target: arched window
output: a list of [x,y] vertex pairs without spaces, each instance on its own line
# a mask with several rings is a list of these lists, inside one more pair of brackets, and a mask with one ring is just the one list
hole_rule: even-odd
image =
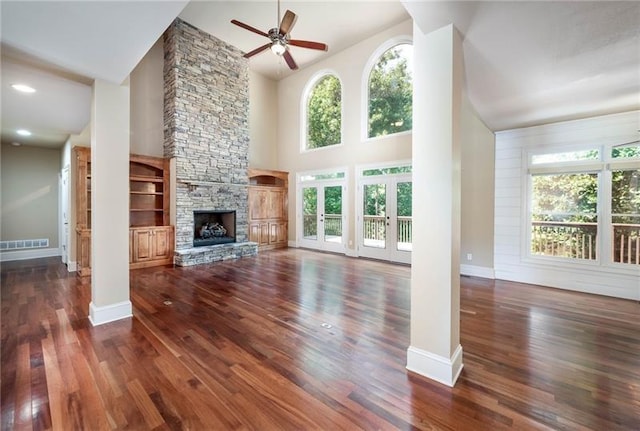
[[410,43],[402,42],[395,44],[386,50],[377,58],[370,71],[368,82],[368,102],[367,137],[372,138],[412,130],[412,65],[413,47]]
[[308,94],[305,106],[306,117],[304,134],[305,149],[313,149],[336,145],[341,143],[342,121],[342,103],[341,84],[336,75],[324,73],[312,83],[306,94]]

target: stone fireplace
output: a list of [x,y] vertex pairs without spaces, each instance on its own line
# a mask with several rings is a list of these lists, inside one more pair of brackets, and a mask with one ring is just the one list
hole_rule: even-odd
[[[257,254],[257,244],[248,241],[248,157],[249,143],[248,120],[249,109],[248,86],[248,63],[240,50],[177,18],[164,33],[164,156],[175,160],[176,242],[175,265],[185,266]],[[234,241],[194,247],[194,240],[199,233],[198,212],[204,209],[214,212],[227,211],[230,207],[235,211]]]

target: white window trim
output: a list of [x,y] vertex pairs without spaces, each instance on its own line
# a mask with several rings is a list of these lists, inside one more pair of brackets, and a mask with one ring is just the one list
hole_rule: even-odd
[[[342,81],[337,72],[331,69],[323,69],[313,74],[303,89],[300,105],[300,116],[301,120],[300,125],[300,153],[306,153],[343,146],[344,141],[344,86]],[[308,100],[312,91],[321,79],[326,76],[333,76],[339,81],[340,85],[341,98],[340,107],[341,122],[340,139],[339,143],[312,149],[307,148],[307,134],[308,120],[307,116],[308,112]]]
[[[347,166],[344,166],[336,168],[296,172],[296,231],[295,248],[299,247],[300,240],[303,236],[302,216],[303,212],[302,206],[303,204],[302,200],[300,199],[302,188],[306,186],[310,187],[319,186],[326,184],[338,184],[342,185],[343,191],[342,201],[343,205],[343,239],[348,242],[349,236],[349,192],[348,188],[349,180],[349,170]],[[317,179],[306,181],[302,181],[302,176],[313,175],[328,175],[337,173],[344,173],[344,178],[338,178]],[[342,244],[346,249],[346,242]]]
[[363,75],[361,81],[361,132],[361,142],[367,142],[386,138],[403,134],[411,133],[411,131],[405,131],[388,135],[373,137],[368,137],[368,124],[369,102],[369,83],[370,75],[379,58],[388,50],[400,44],[408,44],[413,45],[413,38],[409,35],[400,35],[387,40],[376,49],[369,58],[363,70]]

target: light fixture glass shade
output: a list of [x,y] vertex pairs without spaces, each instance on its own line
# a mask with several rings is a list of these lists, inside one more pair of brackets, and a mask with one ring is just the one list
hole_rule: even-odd
[[270,48],[273,53],[279,56],[283,55],[286,50],[286,47],[279,41],[277,41],[272,44]]

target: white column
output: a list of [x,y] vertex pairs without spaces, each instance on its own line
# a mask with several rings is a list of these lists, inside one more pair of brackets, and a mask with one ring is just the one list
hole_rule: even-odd
[[91,239],[92,296],[89,319],[94,326],[132,316],[132,309],[129,294],[129,87],[117,85],[103,81],[96,80],[93,87],[91,126]]
[[411,281],[411,342],[407,356],[407,369],[452,387],[462,370],[462,348],[459,342],[460,286],[459,280],[460,212],[461,179],[460,174],[460,115],[462,79],[462,49],[460,36],[452,24],[425,35],[414,23],[414,41],[413,143],[412,147],[414,192],[413,197],[413,239]]

